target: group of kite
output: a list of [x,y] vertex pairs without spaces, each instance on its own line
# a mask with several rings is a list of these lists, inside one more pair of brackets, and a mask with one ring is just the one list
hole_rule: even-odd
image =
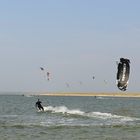
[[[117,73],[116,77],[117,87],[122,91],[126,91],[126,89],[128,85],[130,70],[130,60],[125,58],[120,58],[120,62],[117,63]],[[49,81],[50,79],[50,72],[45,69],[46,68],[40,67],[41,72],[42,71],[45,78],[46,79]],[[66,85],[68,87],[70,86],[67,82]],[[94,79],[95,79],[95,76],[91,77]],[[105,79],[104,82],[106,82]],[[82,84],[82,82],[79,83]]]
[[40,67],[40,69],[43,73],[46,80],[46,77],[49,82],[50,79],[50,72],[46,71],[46,69],[42,67]]

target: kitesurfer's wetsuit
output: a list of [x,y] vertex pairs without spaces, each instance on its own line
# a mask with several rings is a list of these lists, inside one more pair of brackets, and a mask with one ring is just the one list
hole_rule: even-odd
[[37,106],[39,110],[43,110],[44,112],[44,109],[42,105],[40,104],[42,103],[38,98],[38,101],[36,103],[36,108]]

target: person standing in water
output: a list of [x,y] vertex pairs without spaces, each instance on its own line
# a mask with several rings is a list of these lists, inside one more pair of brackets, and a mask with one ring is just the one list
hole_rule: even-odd
[[37,109],[38,108],[40,110],[44,111],[44,109],[42,105],[40,104],[42,103],[38,98],[38,100],[35,105]]

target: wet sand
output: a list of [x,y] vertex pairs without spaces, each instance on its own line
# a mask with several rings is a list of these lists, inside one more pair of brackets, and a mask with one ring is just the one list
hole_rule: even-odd
[[75,92],[70,93],[66,93],[62,92],[64,93],[41,93],[38,95],[49,96],[100,96],[115,97],[140,97],[140,93],[129,93],[125,92],[113,93],[75,93],[77,92],[73,93]]

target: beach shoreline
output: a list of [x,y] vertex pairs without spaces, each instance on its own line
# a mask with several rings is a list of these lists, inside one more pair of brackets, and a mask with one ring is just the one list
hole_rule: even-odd
[[121,92],[117,93],[87,93],[73,92],[60,92],[56,93],[41,93],[37,95],[46,96],[93,96],[97,97],[95,96],[100,97],[100,96],[103,97],[140,97],[140,93],[130,93],[124,92],[126,93],[119,93]]

